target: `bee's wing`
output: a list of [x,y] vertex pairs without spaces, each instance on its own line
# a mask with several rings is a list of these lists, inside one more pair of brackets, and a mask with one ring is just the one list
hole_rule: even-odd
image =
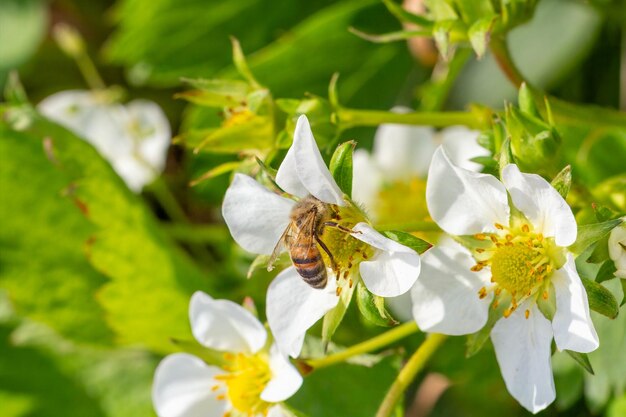
[[279,239],[268,261],[267,268],[268,271],[271,271],[277,258],[283,251],[288,245],[287,240],[290,239],[293,232],[294,227],[294,223],[292,221],[287,227]]

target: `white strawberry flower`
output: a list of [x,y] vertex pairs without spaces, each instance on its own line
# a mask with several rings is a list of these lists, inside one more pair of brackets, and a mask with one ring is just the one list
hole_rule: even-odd
[[[477,139],[480,132],[461,126],[452,126],[437,132],[432,127],[412,126],[397,124],[383,124],[376,130],[372,153],[362,149],[357,149],[354,154],[353,198],[369,208],[372,216],[378,218],[388,213],[378,213],[379,206],[388,195],[385,191],[404,185],[403,189],[418,189],[423,190],[432,155],[438,146],[442,145],[454,163],[458,166],[474,171],[479,171],[483,166],[470,160],[476,157],[489,156],[489,151],[478,144]],[[405,113],[412,110],[405,107],[393,107],[392,112]],[[411,203],[411,220],[415,220],[416,211]],[[424,198],[416,198],[416,203],[425,206]],[[399,189],[402,198],[406,198],[406,194]],[[396,218],[397,213],[391,214]]]
[[609,255],[615,264],[616,269],[615,276],[626,280],[626,224],[622,223],[613,229],[609,237],[608,245]]
[[172,354],[163,359],[155,371],[152,393],[153,404],[159,417],[222,417],[232,412],[248,417],[286,417],[291,415],[279,403],[292,396],[302,385],[302,377],[285,355],[281,354],[275,345],[268,348],[268,336],[264,326],[248,311],[230,300],[216,300],[201,292],[195,292],[191,299],[189,312],[192,332],[199,343],[212,350],[223,352],[223,359],[219,365],[208,364],[198,357],[185,353]]
[[[577,238],[577,225],[571,210],[565,201],[549,183],[538,175],[521,173],[516,165],[510,164],[503,169],[501,182],[491,175],[477,173],[455,166],[441,147],[435,153],[429,170],[426,197],[431,216],[443,230],[452,235],[461,236],[466,245],[431,249],[425,256],[422,274],[412,290],[413,316],[422,330],[454,335],[468,334],[478,331],[486,324],[490,305],[496,309],[500,303],[506,309],[491,331],[491,337],[502,374],[509,392],[523,406],[534,414],[546,407],[556,398],[551,367],[551,342],[554,337],[557,348],[587,353],[595,350],[600,344],[590,316],[587,295],[576,269],[573,256],[566,250]],[[555,295],[556,309],[551,320],[547,319],[538,308],[538,303],[549,299],[551,292]]]
[[416,280],[420,270],[420,259],[418,254],[411,249],[383,236],[372,228],[363,214],[341,191],[330,173],[323,160],[306,117],[301,115],[296,125],[293,144],[289,150],[276,175],[276,184],[293,198],[288,198],[266,188],[250,177],[237,173],[225,196],[222,211],[226,223],[235,241],[246,250],[253,253],[270,255],[273,251],[290,222],[290,214],[297,200],[311,195],[322,202],[328,204],[337,215],[336,222],[345,229],[352,229],[351,234],[328,225],[321,238],[334,257],[335,269],[330,268],[329,259],[325,258],[329,282],[324,289],[315,289],[305,283],[293,266],[281,272],[269,286],[267,294],[267,316],[270,329],[282,351],[294,357],[299,356],[306,331],[329,311],[337,305],[343,289],[351,289],[358,279],[362,279],[367,288],[374,294],[385,297],[397,296],[408,291]]
[[140,192],[144,186],[150,183],[161,173],[165,166],[167,152],[171,139],[171,130],[166,116],[156,103],[146,100],[135,100],[125,105],[110,102],[103,92],[72,90],[53,94],[39,103],[38,108],[42,115],[62,125],[87,141],[109,162],[117,173],[134,192]]

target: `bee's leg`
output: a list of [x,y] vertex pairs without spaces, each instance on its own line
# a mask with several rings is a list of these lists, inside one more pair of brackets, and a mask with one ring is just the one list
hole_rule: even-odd
[[331,262],[331,269],[333,269],[334,270],[336,266],[333,255],[332,254],[328,248],[319,237],[316,233],[315,235],[315,239],[316,241],[328,256]]
[[359,231],[353,231],[353,230],[340,225],[338,223],[334,222],[324,222],[324,226],[333,227],[334,227],[346,233],[350,234],[359,233],[359,234],[363,232]]

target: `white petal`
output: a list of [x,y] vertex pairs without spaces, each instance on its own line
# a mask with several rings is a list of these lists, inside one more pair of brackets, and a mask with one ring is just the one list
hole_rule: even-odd
[[599,340],[590,316],[587,294],[576,269],[573,254],[568,254],[566,264],[560,269],[554,272],[551,282],[553,283],[556,294],[556,311],[552,323],[556,345],[561,350],[566,349],[578,352],[587,353],[596,349],[599,345]]
[[88,125],[85,131],[85,136],[88,140],[98,151],[103,157],[112,162],[119,157],[132,155],[134,146],[133,139],[129,132],[130,119],[129,115],[125,107],[120,104],[114,103],[96,107],[88,121]]
[[235,241],[246,250],[258,254],[271,254],[290,221],[290,213],[295,203],[288,199],[273,193],[248,176],[241,174],[235,174],[233,181],[225,195],[222,207],[222,214],[229,229]]
[[40,102],[37,107],[38,111],[44,116],[62,125],[80,136],[84,136],[86,130],[88,126],[88,121],[93,111],[101,106],[93,93],[89,91],[75,90],[69,90],[56,93],[49,96]]
[[368,152],[363,149],[357,149],[353,155],[353,171],[352,194],[353,200],[362,204],[371,209],[374,208],[383,180],[379,169],[374,162]]
[[144,161],[157,172],[161,172],[165,166],[167,152],[171,139],[171,131],[169,122],[163,111],[156,103],[146,100],[134,100],[126,105],[132,125],[131,130],[137,134],[138,152],[142,159]]
[[423,255],[422,271],[419,278],[411,290],[413,316],[419,327],[425,331],[454,335],[460,335],[473,333],[481,329],[487,322],[489,306],[493,296],[492,292],[482,300],[478,295],[480,288],[486,285],[490,277],[490,273],[485,270],[473,272],[469,269],[476,263],[469,252],[458,243],[453,246],[433,247]]
[[291,363],[288,358],[280,351],[276,345],[272,345],[270,352],[270,357],[269,361],[272,377],[261,394],[261,399],[267,402],[280,402],[287,399],[297,392],[303,382],[303,378],[297,370]]
[[290,194],[301,198],[306,197],[309,193],[302,182],[300,180],[296,166],[295,149],[292,143],[278,170],[275,179],[276,183],[286,192]]
[[141,192],[144,186],[151,183],[156,178],[158,174],[154,169],[138,160],[131,155],[120,156],[111,161],[111,165],[116,172],[133,192],[137,193]]
[[454,166],[441,146],[435,151],[430,168],[427,183],[426,196],[428,208],[431,216],[443,230],[453,235],[466,235],[490,231],[497,231],[493,223],[508,224],[509,215],[510,211],[505,186],[492,176],[473,172]]
[[478,144],[477,139],[479,135],[479,131],[471,130],[463,126],[452,126],[441,131],[442,141],[442,145],[446,153],[454,165],[472,171],[477,172],[482,169],[482,165],[471,161],[471,159],[481,156],[489,156],[490,152]]
[[254,353],[260,350],[265,344],[267,337],[267,333],[263,325],[248,311],[241,306],[229,300],[216,300],[202,292],[196,291],[191,298],[189,312],[192,331],[195,337],[202,345],[217,350],[235,352]]
[[361,262],[359,266],[361,277],[365,285],[373,294],[385,297],[395,297],[407,292],[414,284],[420,273],[420,258],[417,252],[379,233],[366,223],[359,223],[353,227],[352,236],[372,246],[378,250],[371,260]]
[[283,271],[273,280],[268,289],[266,313],[269,326],[279,348],[284,353],[296,358],[301,351],[306,331],[322,317],[328,311],[337,305],[339,298],[336,294],[336,282],[330,276],[326,288],[322,289],[315,289],[307,285],[292,266]]
[[[622,223],[622,224],[614,228],[611,232],[609,238],[608,244],[609,256],[613,260],[618,271],[626,269],[626,224]],[[616,273],[617,277],[619,275]]]
[[[384,173],[386,178],[390,180],[405,179],[410,176],[416,175],[422,178],[426,176],[432,155],[436,147],[434,129],[429,127],[413,126],[398,124],[383,124],[376,131],[373,148],[373,155],[378,165]],[[407,113],[413,111],[405,107],[394,107],[392,111],[398,113]]]
[[534,305],[531,309],[529,318],[525,319],[525,308],[522,304],[510,317],[498,320],[491,333],[491,337],[502,375],[509,392],[523,407],[534,413],[541,411],[555,400],[555,390],[551,367],[551,353],[552,327],[550,323]]
[[544,179],[540,175],[521,173],[516,164],[509,164],[503,169],[502,179],[511,196],[513,203],[532,223],[544,236],[554,237],[556,245],[564,247],[574,244],[577,234],[577,225],[570,207],[556,190]]
[[159,417],[221,417],[230,407],[229,402],[222,400],[217,400],[216,393],[210,389],[217,384],[214,376],[224,373],[220,368],[207,365],[197,357],[184,353],[178,353],[167,356],[156,368],[152,391],[152,398],[155,409]]
[[268,413],[266,417],[296,417],[292,413],[286,410],[280,405],[275,405],[268,410]]
[[312,133],[309,123],[305,115],[301,115],[298,120],[294,134],[294,139],[292,147],[295,160],[295,167],[300,181],[309,194],[324,202],[334,204],[341,206],[345,205],[343,198],[343,193],[339,188],[332,176],[321,155]]

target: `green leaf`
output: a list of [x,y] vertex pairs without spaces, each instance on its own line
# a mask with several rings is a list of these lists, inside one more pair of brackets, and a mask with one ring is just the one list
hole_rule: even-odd
[[619,313],[619,306],[613,294],[602,285],[586,278],[581,278],[583,284],[587,293],[590,308],[595,311],[609,318],[614,319]]
[[349,141],[338,146],[331,159],[329,168],[332,175],[340,189],[351,198],[352,190],[353,162],[353,152],[357,142]]
[[[339,325],[343,319],[346,313],[352,298],[352,296],[355,290],[355,285],[350,286],[344,286],[339,298],[338,304],[331,310],[326,313],[323,320],[322,333],[322,340],[324,344],[328,344],[331,340]],[[331,277],[330,279],[335,279]]]
[[[45,417],[53,415],[61,415],[69,417],[82,417],[86,416],[101,417],[105,416],[100,406],[86,390],[79,384],[47,354],[41,350],[27,346],[16,346],[10,338],[14,327],[2,324],[0,328],[0,398],[8,395],[9,399],[8,403],[11,407],[26,410],[27,414],[17,414],[20,416]],[[3,401],[2,408],[4,417],[5,402]],[[18,404],[14,403],[13,398],[17,398]]]
[[[34,320],[44,322],[68,338],[84,343],[108,345],[112,343],[113,333],[104,320],[105,311],[96,302],[96,294],[107,281],[106,277],[94,270],[86,257],[86,244],[96,231],[78,208],[83,202],[75,198],[62,196],[71,181],[64,172],[56,168],[51,160],[55,155],[46,155],[42,138],[29,133],[12,131],[4,124],[0,122],[0,188],[3,194],[12,198],[4,198],[0,208],[0,216],[3,220],[3,225],[0,229],[0,263],[2,267],[0,285],[7,290],[18,312]],[[89,160],[89,154],[83,155],[79,157]],[[55,137],[52,131],[50,137]]]
[[[309,417],[350,416],[374,416],[389,387],[395,379],[400,366],[398,355],[393,355],[382,360],[372,367],[367,367],[343,363],[332,367],[319,369],[307,376],[306,381],[296,394],[287,400],[287,404],[304,413]],[[341,395],[337,395],[338,387],[341,387]],[[354,381],[368,381],[361,384]]]
[[594,371],[590,362],[587,354],[568,350],[564,351],[571,357],[586,371],[592,375],[594,375]]
[[399,243],[412,249],[418,253],[422,254],[433,246],[429,243],[409,233],[401,231],[393,230],[389,230],[380,232],[387,237]]
[[233,52],[233,61],[237,70],[241,76],[245,78],[250,84],[254,88],[259,88],[260,85],[253,75],[249,67],[246,59],[239,42],[236,38],[231,36],[231,41]]
[[[91,319],[90,323],[103,315],[109,328],[115,330],[117,343],[146,346],[158,352],[171,352],[170,338],[191,339],[188,321],[188,305],[191,294],[197,290],[208,290],[208,273],[200,271],[186,254],[173,243],[141,200],[127,189],[124,183],[89,144],[62,128],[37,117],[24,133],[7,132],[12,148],[13,169],[1,177],[13,181],[21,175],[24,179],[19,194],[28,190],[35,195],[26,200],[30,206],[42,206],[56,197],[62,203],[52,220],[16,216],[24,229],[22,239],[33,240],[34,248],[21,251],[22,262],[27,262],[38,270],[32,276],[30,286],[19,285],[25,289],[10,290],[10,294],[16,291],[24,291],[24,303],[41,302],[40,296],[49,297],[50,285],[50,273],[45,263],[31,261],[30,253],[43,252],[37,234],[47,231],[52,235],[47,237],[58,273],[59,286],[90,286],[92,292],[98,291],[97,297],[84,290],[78,294],[65,293],[58,303],[46,303],[41,309],[41,316],[61,314],[51,325],[56,326],[67,321],[70,311],[80,320]],[[79,276],[66,270],[67,253],[81,253],[81,262],[88,262],[94,267],[81,268]],[[82,219],[82,228],[89,231],[79,238],[65,239],[75,225],[63,225],[64,219]],[[102,331],[103,325],[83,325],[82,332]],[[47,161],[40,144],[49,137],[48,156],[53,162]],[[57,307],[62,302],[72,306],[71,310]],[[64,239],[59,239],[59,230],[63,230]],[[26,211],[16,206],[15,213]],[[31,297],[36,292],[40,297]],[[166,306],[167,314],[162,313]]]
[[388,327],[398,324],[398,323],[385,308],[384,298],[372,294],[361,281],[358,282],[356,292],[356,299],[359,310],[364,318],[371,323],[377,325],[377,326]]
[[580,226],[578,229],[577,241],[572,246],[568,247],[570,251],[577,255],[581,254],[585,250],[591,245],[608,235],[613,228],[621,224],[624,221],[620,218],[604,222]]
[[511,150],[510,142],[510,138],[506,137],[500,149],[498,156],[497,155],[498,160],[500,176],[502,176],[502,169],[509,164],[515,163]]
[[568,165],[560,171],[552,181],[551,184],[559,193],[565,200],[570,190],[572,180],[571,173],[571,167],[572,166]]

